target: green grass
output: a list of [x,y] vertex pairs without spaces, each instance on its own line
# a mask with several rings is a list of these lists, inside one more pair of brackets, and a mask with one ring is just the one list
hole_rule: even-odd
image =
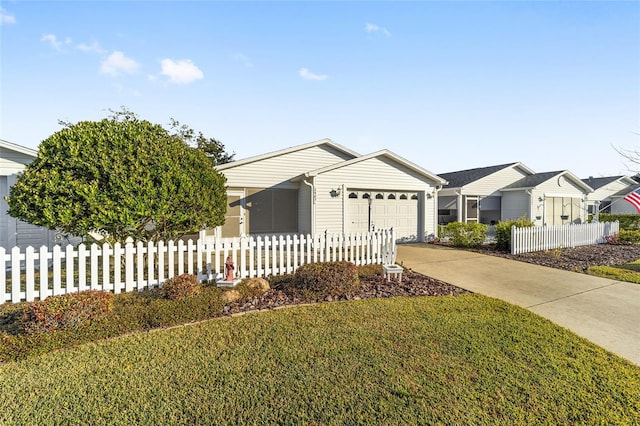
[[588,272],[594,275],[637,284],[640,284],[640,260],[639,260],[626,264],[613,267],[614,266],[593,266],[588,268]]
[[478,294],[454,297],[401,298],[322,304],[219,319],[173,329],[134,334],[0,366],[0,424],[448,424],[640,424],[640,368],[523,309]]

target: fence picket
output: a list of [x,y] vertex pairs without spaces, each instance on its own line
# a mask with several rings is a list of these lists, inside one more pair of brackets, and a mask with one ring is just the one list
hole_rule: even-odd
[[44,246],[41,246],[39,252],[39,261],[40,283],[39,296],[40,300],[45,300],[48,296],[48,247]]

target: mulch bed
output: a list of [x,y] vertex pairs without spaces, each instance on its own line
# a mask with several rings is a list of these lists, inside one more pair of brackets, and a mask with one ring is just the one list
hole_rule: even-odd
[[328,296],[320,299],[310,297],[292,289],[288,282],[284,281],[261,296],[255,297],[245,303],[225,305],[223,313],[229,315],[251,311],[273,309],[285,306],[346,300],[358,300],[404,296],[439,296],[469,294],[470,292],[447,283],[410,271],[404,271],[401,283],[394,279],[387,281],[380,275],[360,279],[361,285],[359,291],[352,295],[337,297]]
[[[361,279],[361,287],[356,294],[340,297],[314,298],[294,290],[287,281],[283,281],[262,296],[254,297],[247,302],[225,305],[223,314],[230,315],[252,311],[274,309],[286,306],[345,300],[357,300],[406,296],[437,296],[469,294],[470,292],[439,280],[434,279],[406,269],[400,283],[396,280],[385,281],[381,275]],[[472,251],[555,268],[577,272],[586,272],[589,266],[603,265],[614,266],[640,260],[640,245],[614,245],[602,244],[514,255],[496,250],[492,244]]]
[[494,246],[485,246],[479,249],[473,251],[502,257],[555,268],[577,272],[586,272],[589,267],[601,265],[606,266],[614,266],[626,264],[640,259],[640,245],[620,245],[600,244],[571,248],[567,248],[514,255],[504,252],[496,250]]

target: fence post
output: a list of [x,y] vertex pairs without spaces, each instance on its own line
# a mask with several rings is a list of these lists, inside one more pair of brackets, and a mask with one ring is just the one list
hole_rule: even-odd
[[516,232],[516,228],[514,224],[511,228],[511,242],[510,240],[511,246],[510,248],[511,254],[516,254],[515,252],[516,242],[515,244],[516,235],[515,237]]

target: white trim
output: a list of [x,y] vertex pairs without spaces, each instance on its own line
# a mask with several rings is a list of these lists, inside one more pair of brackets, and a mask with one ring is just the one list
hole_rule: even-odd
[[38,151],[27,147],[12,143],[6,140],[0,139],[0,148],[3,148],[24,154],[36,158]]

